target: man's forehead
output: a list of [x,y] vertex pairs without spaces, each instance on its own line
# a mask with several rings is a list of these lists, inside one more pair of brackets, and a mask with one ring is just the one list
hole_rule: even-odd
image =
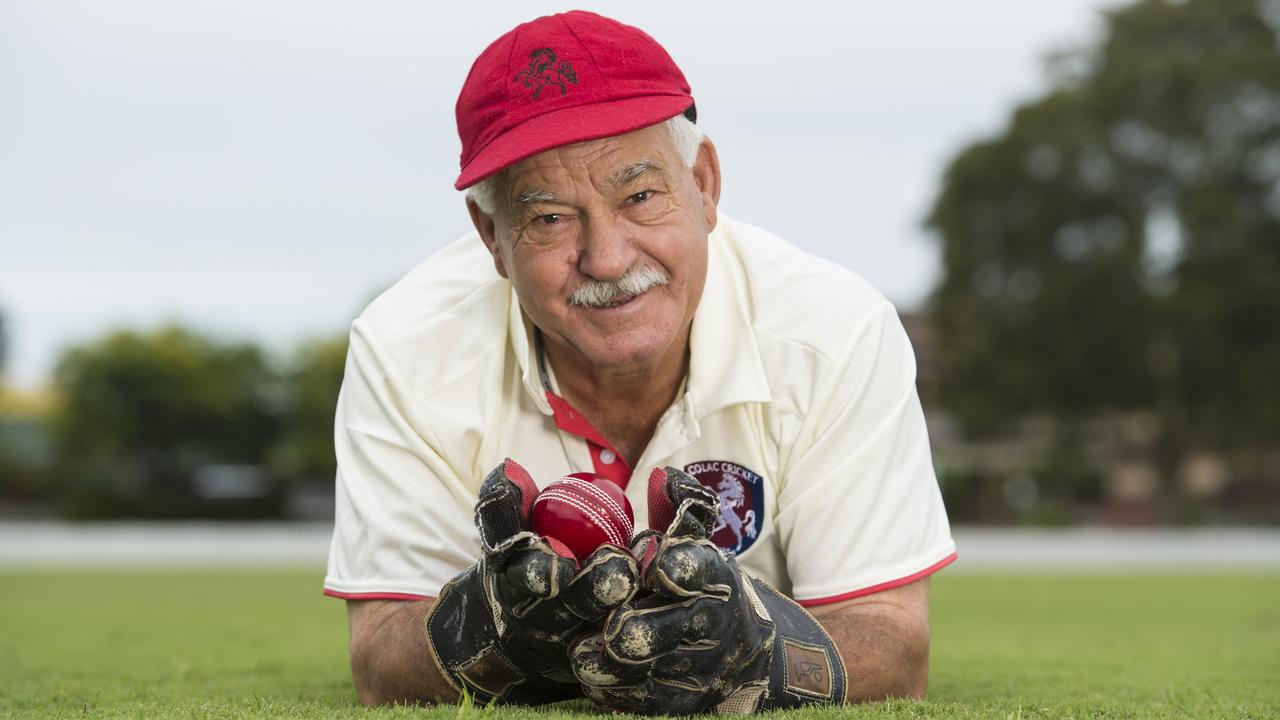
[[567,182],[577,178],[621,186],[643,175],[653,172],[668,174],[671,160],[675,153],[668,135],[660,125],[621,135],[555,148],[526,159],[510,167],[506,172],[509,187],[513,194],[524,192],[528,186]]

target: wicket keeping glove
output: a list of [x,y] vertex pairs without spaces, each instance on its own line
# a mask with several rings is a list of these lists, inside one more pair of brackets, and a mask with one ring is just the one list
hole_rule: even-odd
[[445,585],[426,619],[426,633],[432,653],[455,691],[465,690],[480,703],[496,700],[520,704],[538,704],[582,696],[581,689],[571,672],[567,645],[585,631],[584,624],[598,621],[633,596],[638,588],[638,565],[625,548],[603,545],[579,566],[571,551],[560,543],[530,532],[530,512],[538,489],[525,469],[509,458],[490,473],[482,484],[474,516],[480,534],[482,555],[476,563]]
[[631,713],[682,715],[714,710],[721,714],[742,714],[823,702],[844,702],[846,669],[829,635],[804,609],[766,583],[745,574],[733,558],[721,552],[709,539],[718,516],[719,499],[716,493],[675,467],[654,470],[649,487],[650,527],[654,528],[638,536],[632,547],[640,561],[642,588],[651,592],[621,606],[609,615],[601,633],[585,637],[573,647],[573,669],[587,696],[605,707]]

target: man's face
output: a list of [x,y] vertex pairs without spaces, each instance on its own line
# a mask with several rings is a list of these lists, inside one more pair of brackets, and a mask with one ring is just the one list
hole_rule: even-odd
[[713,146],[705,141],[693,168],[684,167],[664,126],[658,125],[627,134],[549,150],[507,169],[501,195],[507,206],[490,219],[469,203],[473,218],[500,274],[510,279],[524,311],[549,341],[564,347],[594,369],[619,368],[658,362],[684,350],[684,342],[703,289],[707,264],[707,234],[715,226],[720,173]]

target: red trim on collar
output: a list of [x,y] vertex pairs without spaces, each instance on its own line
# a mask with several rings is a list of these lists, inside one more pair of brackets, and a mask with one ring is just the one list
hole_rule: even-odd
[[[553,417],[558,428],[577,436],[584,438],[587,442],[595,473],[609,479],[623,489],[627,487],[632,470],[622,455],[587,419],[583,414],[575,409],[563,398],[547,389],[546,396],[553,411]],[[606,452],[613,457],[609,462],[605,462]]]

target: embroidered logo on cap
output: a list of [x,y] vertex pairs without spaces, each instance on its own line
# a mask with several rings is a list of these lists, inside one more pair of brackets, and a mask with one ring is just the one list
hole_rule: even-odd
[[515,76],[514,81],[521,84],[525,87],[533,89],[533,98],[538,99],[542,90],[549,85],[558,87],[561,95],[567,94],[567,84],[578,85],[577,76],[568,61],[560,61],[557,65],[557,56],[551,48],[541,48],[531,52],[529,65]]
[[762,529],[764,519],[763,478],[758,474],[734,462],[709,460],[690,463],[683,470],[697,479],[705,486],[716,491],[720,499],[719,514],[710,539],[719,547],[737,554],[744,552],[752,545]]

